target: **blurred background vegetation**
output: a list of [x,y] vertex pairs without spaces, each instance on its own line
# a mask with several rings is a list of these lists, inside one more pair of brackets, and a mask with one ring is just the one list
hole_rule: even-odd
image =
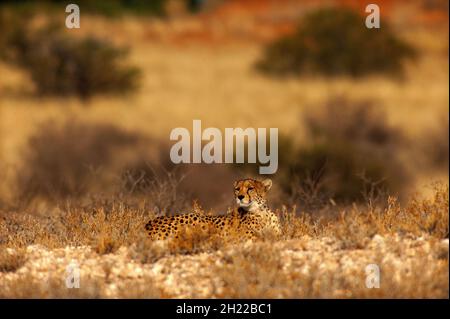
[[[164,2],[167,0],[154,0],[150,1],[136,0],[113,0],[109,1],[93,0],[81,0],[76,3],[80,7],[90,13],[94,13],[109,16],[116,16],[128,13],[152,15],[164,15]],[[67,1],[57,0],[46,0],[42,1],[24,0],[1,0],[0,4],[4,6],[8,6],[14,9],[38,11],[41,10],[50,10],[57,11],[63,9],[69,4]]]
[[366,18],[352,9],[342,8],[325,8],[307,14],[296,29],[295,33],[281,38],[268,46],[264,58],[256,65],[263,71],[274,74],[283,75],[300,75],[304,73],[319,73],[327,75],[341,75],[362,76],[372,73],[378,73],[397,74],[403,71],[403,63],[405,59],[414,57],[415,53],[414,48],[397,37],[387,22],[383,20],[383,27],[378,30],[374,30],[363,27],[362,22]]
[[256,177],[257,165],[173,165],[169,159],[169,131],[176,127],[192,127],[192,119],[201,119],[204,127],[278,127],[281,134],[279,145],[279,170],[273,177],[275,185],[272,202],[276,205],[297,205],[302,211],[315,211],[324,207],[357,203],[383,203],[388,195],[407,196],[437,179],[448,179],[448,1],[381,0],[381,29],[365,29],[365,8],[357,1],[307,1],[234,0],[79,1],[82,28],[69,30],[64,27],[66,1],[0,1],[0,209],[30,207],[36,210],[69,202],[85,205],[100,202],[105,205],[118,201],[132,205],[143,205],[169,213],[186,209],[194,198],[207,208],[223,213],[232,203],[232,180],[252,175]]

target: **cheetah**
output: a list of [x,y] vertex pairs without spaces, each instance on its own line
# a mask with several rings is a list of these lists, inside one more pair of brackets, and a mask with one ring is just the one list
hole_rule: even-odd
[[209,216],[195,212],[181,215],[158,217],[149,221],[145,226],[148,235],[154,240],[164,240],[170,238],[178,238],[180,231],[189,227],[196,227],[204,231],[211,230],[224,238],[231,233],[237,234],[244,239],[255,239],[261,237],[265,234],[270,233],[278,238],[281,234],[281,228],[278,218],[267,206],[266,194],[270,189],[272,185],[272,181],[268,179],[261,181],[253,179],[243,179],[234,182],[234,192],[235,198],[238,208],[228,214],[219,216]]

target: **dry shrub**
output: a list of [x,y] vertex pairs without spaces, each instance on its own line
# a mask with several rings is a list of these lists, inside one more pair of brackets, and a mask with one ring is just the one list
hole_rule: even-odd
[[[228,168],[206,165],[200,167],[176,166],[167,158],[169,150],[166,144],[135,132],[124,130],[110,124],[88,123],[77,120],[71,120],[63,123],[45,122],[38,127],[22,150],[22,162],[16,172],[16,180],[14,192],[16,201],[11,203],[21,206],[44,201],[51,205],[70,201],[72,205],[77,204],[84,206],[92,204],[100,205],[110,208],[113,202],[121,202],[136,208],[146,208],[161,214],[168,215],[187,212],[193,198],[197,198],[204,204],[221,210],[232,202],[232,186],[237,174]],[[224,183],[216,183],[220,179]]]
[[439,240],[448,238],[449,207],[448,196],[448,184],[435,183],[433,187],[434,193],[433,198],[422,198],[415,196],[406,205],[401,205],[397,198],[391,196],[386,199],[386,203],[379,205],[374,205],[368,202],[364,205],[337,206],[332,208],[333,213],[328,213],[327,209],[299,213],[294,206],[289,210],[285,207],[278,211],[284,239],[300,239],[305,236],[314,238],[329,237],[334,237],[343,249],[363,249],[375,234],[388,235],[398,234],[417,237],[424,236],[430,236]]
[[25,247],[36,242],[37,239],[43,232],[44,221],[38,219],[30,214],[14,212],[8,213],[0,212],[0,244],[10,247]]
[[[181,188],[181,185],[186,176],[182,171],[175,168],[168,170],[164,165],[156,166],[146,161],[140,161],[127,165],[122,170],[120,177],[121,180],[119,193],[125,199],[134,197],[142,201],[148,202],[152,210],[161,215],[171,215],[186,212],[190,207],[189,203],[192,197],[189,193]],[[165,147],[161,147],[160,152],[165,153]]]
[[39,197],[49,200],[57,201],[61,199],[78,198],[86,193],[97,183],[103,191],[108,191],[107,183],[101,184],[105,177],[102,170],[108,170],[119,155],[137,146],[145,140],[138,134],[124,131],[108,124],[101,124],[93,125],[72,121],[63,125],[50,122],[42,124],[30,139],[23,153],[23,166],[18,170],[17,183],[19,198],[22,202],[27,202],[35,197]]
[[340,242],[341,249],[363,249],[374,235],[378,233],[378,229],[372,226],[374,226],[371,220],[367,218],[366,214],[360,214],[360,212],[352,210],[350,213],[345,212],[341,212],[339,218],[335,224],[329,225],[330,229],[327,231]]
[[[8,19],[6,10],[4,11],[0,11],[0,29],[3,30],[7,30],[7,26],[6,28],[8,22],[10,22],[6,20]],[[7,40],[7,34],[6,32],[2,32],[1,34],[0,32],[0,49],[2,49],[5,47]],[[3,58],[3,53],[1,57]]]
[[[81,217],[82,223],[78,230],[74,231],[75,238],[85,244],[92,246],[97,253],[102,254],[106,254],[114,252],[121,246],[128,246],[135,242],[140,236],[143,231],[143,227],[150,216],[149,212],[131,210],[121,207],[117,207],[111,211],[107,211],[100,209],[93,212],[87,212],[81,213]],[[76,227],[75,223],[73,226]]]
[[338,239],[344,249],[359,249],[364,248],[368,241],[376,234],[398,234],[403,235],[407,234],[415,236],[430,236],[439,239],[443,239],[448,238],[449,224],[449,217],[448,213],[449,205],[449,192],[448,185],[436,184],[434,187],[434,196],[430,199],[422,199],[414,198],[404,207],[401,206],[397,199],[393,197],[389,197],[385,209],[369,207],[365,209],[361,207],[354,206],[350,210],[342,211],[337,221],[327,225],[323,232]]
[[322,226],[322,218],[315,218],[313,219],[311,215],[307,214],[298,214],[295,206],[288,210],[284,205],[280,211],[276,211],[276,213],[279,217],[281,225],[282,233],[285,239],[300,238],[304,236],[309,236],[314,237],[318,235],[321,230]]
[[257,64],[258,69],[273,75],[292,75],[297,76],[302,74],[317,73],[334,76],[339,75],[362,76],[375,73],[393,74],[397,75],[402,73],[404,60],[414,57],[417,53],[411,46],[399,38],[389,26],[385,18],[381,29],[369,29],[364,26],[364,17],[348,8],[322,8],[307,14],[300,23],[295,33],[277,40],[271,44],[265,49],[264,56]]
[[136,256],[143,259],[146,263],[150,258],[150,254],[154,254],[157,258],[151,260],[155,260],[160,258],[164,255],[158,245],[154,246],[152,241],[150,241],[145,231],[144,226],[150,219],[155,217],[154,212],[150,214],[146,212],[142,211],[126,210],[119,209],[111,212],[100,211],[96,212],[91,216],[88,214],[84,214],[83,217],[86,228],[81,234],[77,234],[77,237],[81,235],[81,237],[90,235],[83,241],[92,246],[93,246],[95,251],[100,254],[105,254],[115,252],[120,246],[129,246],[133,244],[137,245],[133,251],[145,254],[142,256]]
[[408,175],[404,167],[395,155],[405,142],[403,135],[399,130],[388,125],[384,114],[372,104],[364,101],[356,102],[351,102],[343,98],[334,98],[329,101],[320,112],[310,113],[305,118],[305,125],[308,135],[308,144],[297,146],[289,136],[281,139],[279,144],[280,164],[278,179],[283,190],[291,198],[291,202],[298,203],[303,207],[316,209],[328,203],[330,198],[343,202],[355,201],[362,202],[375,199],[384,200],[382,195],[388,192],[400,194],[408,182]]
[[385,113],[376,105],[372,102],[367,100],[360,100],[352,101],[342,96],[338,96],[328,100],[323,107],[317,112],[305,113],[304,122],[310,138],[317,140],[326,140],[332,137],[341,140],[348,140],[362,147],[379,147],[384,148],[393,149],[400,143],[405,141],[402,132],[397,128],[390,126]]
[[434,193],[433,198],[429,199],[413,198],[403,209],[395,198],[390,198],[388,202],[388,206],[381,215],[373,212],[370,216],[381,233],[409,233],[418,236],[426,234],[440,239],[448,238],[449,226],[448,227],[449,219],[448,211],[449,209],[449,190],[448,185],[438,183],[434,187]]
[[448,113],[435,121],[432,128],[428,128],[421,138],[418,142],[420,146],[418,151],[417,157],[422,158],[424,157],[424,163],[433,169],[448,170],[449,166],[449,122]]
[[15,13],[11,10],[5,8],[5,9],[0,10],[0,28],[2,31],[0,34],[0,59],[5,60],[11,62],[14,57],[14,53],[11,47],[12,43],[16,44],[18,49],[19,47],[23,47],[23,41],[26,35],[24,31],[23,26],[27,23],[26,19],[29,17],[24,14],[19,14]]
[[0,225],[4,232],[0,233],[0,242],[11,247],[25,247],[31,245],[40,244],[52,248],[59,248],[67,246],[90,246],[101,255],[113,252],[122,246],[128,246],[137,241],[143,232],[145,223],[154,216],[152,212],[127,208],[122,206],[115,206],[109,211],[102,208],[67,208],[63,211],[52,211],[48,216],[14,213],[5,213],[1,215]]
[[186,164],[180,168],[184,178],[180,184],[180,190],[186,193],[188,192],[191,198],[196,199],[204,206],[212,209],[218,212],[225,212],[227,207],[229,207],[234,204],[233,195],[233,182],[243,177],[242,174],[240,174],[227,165],[213,164],[200,164],[192,165]]
[[82,39],[70,37],[61,31],[60,24],[55,22],[38,28],[32,24],[33,18],[28,14],[24,19],[9,11],[0,17],[0,24],[5,26],[4,36],[0,40],[0,44],[3,51],[2,55],[5,60],[14,64],[28,72],[38,94],[62,96],[74,95],[86,99],[97,94],[117,94],[130,92],[137,88],[139,72],[138,68],[127,65],[124,61],[128,53],[127,49],[117,47],[111,43],[90,36]]
[[136,89],[139,72],[137,68],[122,65],[121,61],[127,56],[127,50],[115,47],[108,42],[91,37],[80,40],[70,39],[58,36],[53,36],[43,41],[40,37],[37,44],[32,44],[30,49],[35,50],[31,56],[25,58],[22,67],[29,72],[39,94],[44,95],[75,95],[85,99],[97,94],[113,94],[126,93]]
[[88,206],[100,205],[109,209],[116,203],[121,203],[138,209],[145,208],[160,214],[173,214],[186,211],[192,196],[180,186],[186,176],[183,171],[169,166],[154,154],[168,154],[166,145],[151,138],[107,124],[92,124],[75,120],[59,124],[44,122],[31,137],[23,151],[23,163],[17,173],[17,201],[24,205],[35,199],[47,201],[50,205],[68,201],[73,205]]
[[204,206],[219,212],[225,212],[227,207],[233,204],[233,184],[235,180],[243,177],[237,171],[223,165],[199,164],[194,165],[184,164],[173,164],[169,157],[170,149],[167,144],[159,143],[155,152],[159,154],[158,158],[151,160],[146,160],[145,156],[125,164],[120,175],[120,196],[123,196],[123,200],[128,202],[133,197],[146,202],[152,210],[158,211],[161,215],[170,215],[180,213],[184,213],[189,210],[191,202],[195,199]]
[[[343,97],[333,97],[318,111],[305,114],[303,120],[307,135],[306,143],[298,144],[293,136],[285,135],[280,136],[278,148],[279,152],[279,167],[275,180],[282,187],[274,203],[281,205],[295,205],[309,211],[316,211],[326,208],[330,211],[338,204],[371,202],[374,206],[385,202],[388,193],[402,196],[410,180],[409,172],[402,162],[400,149],[410,144],[401,130],[388,124],[385,113],[371,102],[363,100],[359,101],[351,101]],[[258,164],[238,164],[233,166],[237,171],[257,175]]]

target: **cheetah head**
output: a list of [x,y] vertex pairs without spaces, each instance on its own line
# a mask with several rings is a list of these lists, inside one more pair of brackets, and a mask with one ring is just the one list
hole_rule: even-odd
[[234,183],[234,190],[236,202],[240,207],[247,211],[254,211],[259,209],[266,205],[266,195],[272,186],[272,182],[269,178],[262,181],[251,179],[242,179],[244,180],[239,180]]

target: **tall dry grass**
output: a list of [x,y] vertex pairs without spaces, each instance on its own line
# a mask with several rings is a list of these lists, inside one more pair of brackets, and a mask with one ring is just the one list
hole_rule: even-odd
[[[386,235],[391,234],[408,234],[415,237],[430,236],[439,239],[448,238],[448,192],[448,185],[439,183],[434,186],[434,197],[421,199],[418,195],[410,200],[406,205],[402,205],[393,197],[389,197],[385,208],[355,205],[336,207],[334,216],[326,216],[316,215],[314,211],[304,211],[299,214],[296,208],[280,207],[274,210],[281,220],[284,240],[300,238],[308,236],[317,238],[327,236],[334,237],[344,244],[348,243],[355,247],[364,246],[364,242],[376,234]],[[91,245],[100,253],[114,252],[119,246],[130,246],[145,234],[143,226],[148,219],[155,217],[158,212],[132,208],[119,204],[106,208],[95,204],[89,207],[70,206],[70,204],[43,215],[37,215],[30,212],[2,212],[0,244],[12,247],[23,247],[36,244],[52,247],[57,247]],[[199,205],[194,205],[189,210],[206,214],[215,212],[205,212]],[[214,236],[209,235],[195,239],[196,234],[192,234],[194,240],[200,242]],[[189,239],[189,233],[177,244],[184,245]]]
[[[5,273],[14,273],[22,267],[29,257],[25,249],[31,245],[41,245],[50,249],[69,247],[91,247],[93,253],[100,256],[118,253],[125,246],[129,258],[138,265],[152,265],[161,260],[185,255],[196,256],[207,254],[219,259],[207,266],[221,284],[214,293],[215,297],[236,298],[321,298],[325,297],[394,298],[412,297],[427,298],[442,298],[448,293],[448,241],[446,251],[442,239],[448,239],[448,185],[435,185],[433,198],[427,199],[414,198],[405,206],[390,198],[385,209],[353,206],[336,208],[340,213],[332,217],[305,213],[299,215],[295,208],[289,209],[282,207],[277,212],[282,223],[283,237],[279,242],[267,237],[252,244],[240,242],[239,234],[225,238],[216,236],[212,233],[191,231],[165,244],[153,242],[146,236],[143,226],[148,219],[155,217],[154,213],[120,206],[113,207],[109,210],[102,207],[79,208],[75,207],[53,212],[47,216],[38,216],[28,212],[2,213],[0,221],[0,272]],[[106,283],[100,278],[90,277],[84,280],[83,289],[74,292],[61,288],[61,283],[51,281],[41,285],[32,278],[21,276],[13,288],[5,281],[3,297],[32,297],[47,298],[106,297],[102,292]],[[359,262],[376,263],[382,267],[383,284],[381,289],[371,290],[364,288],[365,273]],[[140,289],[142,282],[132,290],[122,289],[115,293],[119,297],[171,297],[153,285],[151,278],[146,278],[148,288]],[[300,250],[312,254],[327,254],[330,248],[335,257],[331,259],[317,259],[318,255],[311,260],[287,264],[283,262],[290,253]],[[408,250],[420,244],[424,237],[430,251],[422,256],[417,255],[405,265],[399,265],[394,256],[410,256]],[[402,275],[400,283],[396,277],[403,266],[410,270]],[[192,210],[206,214],[201,207],[195,205]],[[346,257],[349,264],[341,263]],[[327,249],[321,245],[331,245]],[[434,260],[430,265],[429,258]]]

